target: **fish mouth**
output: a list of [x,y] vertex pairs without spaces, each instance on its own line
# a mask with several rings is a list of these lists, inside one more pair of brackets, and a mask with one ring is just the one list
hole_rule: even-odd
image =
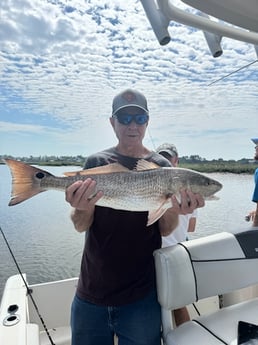
[[216,185],[218,189],[218,191],[222,189],[223,186],[220,182],[216,181]]

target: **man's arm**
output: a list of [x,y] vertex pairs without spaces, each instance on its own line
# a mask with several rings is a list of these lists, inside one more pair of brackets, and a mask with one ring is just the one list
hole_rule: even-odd
[[73,208],[71,215],[71,219],[74,225],[75,229],[79,232],[83,232],[89,229],[94,219],[94,212],[96,203],[104,194],[100,191],[96,192],[96,182],[90,178],[89,178],[84,181],[77,181],[67,188],[65,196],[66,200]]
[[169,208],[159,220],[159,227],[160,233],[162,236],[166,236],[170,235],[177,226],[178,224],[178,213],[171,208]]
[[195,231],[196,223],[196,217],[194,216],[195,217],[191,217],[189,221],[188,228],[188,232],[193,232]]
[[79,210],[75,208],[71,210],[71,219],[73,223],[74,227],[78,232],[82,232],[87,231],[90,227],[93,221],[94,217],[94,209],[93,211],[83,210]]

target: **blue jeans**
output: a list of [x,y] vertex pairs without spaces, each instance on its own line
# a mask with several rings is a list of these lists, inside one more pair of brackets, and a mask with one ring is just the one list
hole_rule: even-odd
[[161,312],[160,307],[157,301],[156,291],[153,291],[144,298],[133,303],[117,307],[111,306],[101,306],[90,303],[81,299],[77,296],[75,296],[72,304],[71,315],[72,341],[72,345],[114,345],[114,334],[118,335],[118,345],[161,345]]

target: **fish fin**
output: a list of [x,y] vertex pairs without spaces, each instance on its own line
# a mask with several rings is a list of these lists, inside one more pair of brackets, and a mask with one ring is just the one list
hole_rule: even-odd
[[138,171],[149,170],[161,168],[160,166],[153,162],[150,162],[146,160],[143,159],[139,159],[137,163],[135,168],[133,169]]
[[152,225],[154,223],[160,219],[166,211],[168,209],[166,208],[158,208],[160,209],[156,210],[149,211],[147,225],[148,226]]
[[165,199],[161,204],[159,208],[158,209],[149,211],[148,218],[147,226],[149,226],[153,224],[155,222],[161,218],[168,208],[172,207],[171,195],[168,195]]
[[4,159],[5,163],[7,164],[11,171],[12,179],[12,186],[11,199],[8,205],[12,206],[22,202],[28,199],[37,194],[46,190],[40,186],[40,180],[46,176],[52,176],[51,174],[43,170],[15,160],[9,159]]
[[128,172],[129,170],[129,169],[118,163],[111,163],[113,164],[103,165],[105,166],[96,167],[88,169],[77,171],[72,172],[68,172],[62,173],[66,176],[75,176],[79,175],[81,176],[99,174],[104,174],[120,172]]

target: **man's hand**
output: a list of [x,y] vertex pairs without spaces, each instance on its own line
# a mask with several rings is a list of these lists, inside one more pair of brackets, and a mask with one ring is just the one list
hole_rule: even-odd
[[194,209],[203,207],[205,204],[203,197],[199,194],[195,194],[188,190],[180,190],[180,196],[179,201],[176,195],[172,195],[171,199],[172,207],[168,209],[160,219],[159,222],[159,226],[160,232],[162,236],[167,236],[171,234],[178,224],[178,218],[179,214],[191,214],[194,210]]
[[66,189],[65,198],[68,203],[73,207],[79,210],[85,210],[94,208],[97,201],[103,196],[103,192],[101,191],[96,192],[96,182],[90,178],[88,178],[84,181],[80,180],[81,181],[77,181],[71,185]]
[[205,202],[202,196],[198,193],[194,194],[192,191],[188,190],[181,190],[180,193],[180,200],[178,200],[176,195],[172,195],[171,199],[172,203],[172,206],[170,210],[179,215],[180,214],[189,214],[193,212],[196,208],[200,208],[204,206]]
[[65,198],[68,203],[74,208],[71,214],[71,218],[73,222],[75,229],[80,232],[86,231],[91,225],[93,221],[94,217],[94,211],[96,202],[103,196],[103,191],[96,191],[96,182],[90,178],[88,178],[84,181],[77,181],[71,185],[66,189]]

